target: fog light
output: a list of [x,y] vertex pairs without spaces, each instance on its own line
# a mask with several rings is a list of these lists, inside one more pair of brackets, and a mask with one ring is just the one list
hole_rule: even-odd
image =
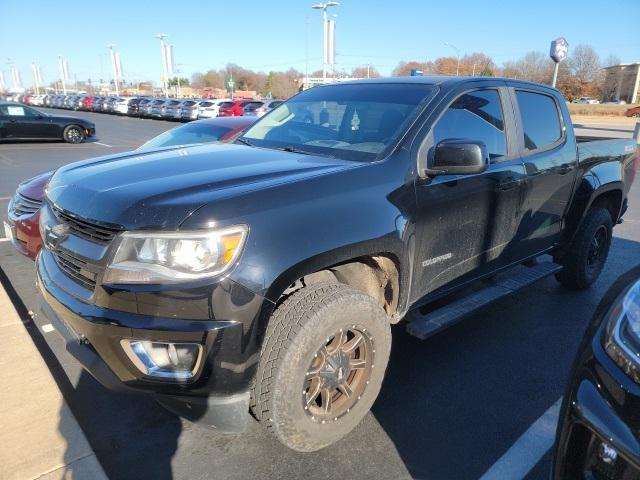
[[199,366],[202,354],[202,345],[195,343],[184,343],[162,342],[143,340],[133,340],[125,339],[120,342],[124,350],[135,366],[143,373],[151,377],[176,380],[187,380],[193,378]]

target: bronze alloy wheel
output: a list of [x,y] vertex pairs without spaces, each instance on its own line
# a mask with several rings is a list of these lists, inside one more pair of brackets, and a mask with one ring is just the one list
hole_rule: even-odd
[[361,397],[369,382],[371,371],[374,367],[375,349],[373,341],[366,329],[354,325],[350,328],[341,329],[332,336],[319,348],[306,372],[302,398],[304,409],[313,421],[324,423],[331,421],[336,421],[351,410]]

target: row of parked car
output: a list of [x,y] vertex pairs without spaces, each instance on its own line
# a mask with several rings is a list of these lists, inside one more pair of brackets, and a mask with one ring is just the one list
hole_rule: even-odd
[[206,118],[234,116],[248,116],[259,117],[281,104],[283,100],[272,99],[264,100],[219,98],[205,99],[185,99],[150,97],[97,96],[91,95],[31,95],[27,94],[13,100],[30,105],[73,110],[79,110],[126,115],[134,117],[163,119],[167,120],[188,121]]

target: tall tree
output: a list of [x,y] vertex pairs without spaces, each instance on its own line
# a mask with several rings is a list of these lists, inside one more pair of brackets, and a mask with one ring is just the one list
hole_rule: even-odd
[[568,60],[572,74],[583,84],[597,80],[597,78],[600,73],[601,67],[599,57],[594,48],[589,45],[577,45],[573,50]]

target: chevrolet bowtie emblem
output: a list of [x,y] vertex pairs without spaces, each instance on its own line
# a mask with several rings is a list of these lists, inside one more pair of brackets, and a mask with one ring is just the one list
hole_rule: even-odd
[[60,243],[67,236],[69,232],[69,228],[67,224],[57,224],[50,227],[48,225],[46,228],[46,233],[45,238],[47,245],[52,248],[56,248]]

